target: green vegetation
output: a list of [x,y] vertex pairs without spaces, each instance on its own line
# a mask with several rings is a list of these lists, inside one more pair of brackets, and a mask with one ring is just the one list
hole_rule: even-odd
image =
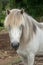
[[6,9],[8,9],[19,8],[21,8],[19,9],[24,8],[26,12],[35,18],[43,16],[43,0],[0,0],[0,27],[3,27],[4,20],[6,15],[5,13]]

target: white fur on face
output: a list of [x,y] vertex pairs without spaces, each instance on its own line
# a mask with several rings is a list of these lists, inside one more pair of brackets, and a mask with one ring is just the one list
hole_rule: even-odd
[[20,38],[22,33],[22,30],[18,28],[12,28],[14,29],[10,29],[9,34],[11,43],[16,42],[20,42]]

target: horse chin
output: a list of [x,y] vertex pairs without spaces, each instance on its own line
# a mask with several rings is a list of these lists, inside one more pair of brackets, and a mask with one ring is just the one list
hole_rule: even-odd
[[17,49],[19,48],[15,49],[15,51],[19,50]]
[[19,46],[18,49],[16,50],[17,54],[19,50]]
[[12,49],[16,52],[15,53],[19,54],[19,48],[15,49],[14,48]]

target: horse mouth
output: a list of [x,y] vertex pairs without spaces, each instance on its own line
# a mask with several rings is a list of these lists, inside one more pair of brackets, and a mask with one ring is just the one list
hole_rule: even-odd
[[19,47],[19,44],[17,47],[16,45],[14,46],[11,45],[11,49],[17,51]]

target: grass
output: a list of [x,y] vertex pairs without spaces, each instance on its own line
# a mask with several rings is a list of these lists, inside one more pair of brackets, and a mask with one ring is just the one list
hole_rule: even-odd
[[16,58],[14,62],[14,60],[8,63],[7,65],[12,65],[15,64],[13,65],[20,63],[21,61],[21,59],[20,58]]
[[[21,59],[19,57],[8,58],[4,61],[4,63],[2,62],[2,64],[1,65],[18,65],[21,62]],[[2,60],[3,61],[3,60]]]
[[[0,65],[18,65],[19,63],[21,63],[22,60],[19,55],[13,53],[12,55],[9,55],[9,53],[12,54],[9,52],[9,53],[5,53],[5,51],[4,52],[0,50],[0,57],[1,59],[0,59]],[[6,51],[7,52],[7,51]],[[13,56],[12,56],[13,55]]]

